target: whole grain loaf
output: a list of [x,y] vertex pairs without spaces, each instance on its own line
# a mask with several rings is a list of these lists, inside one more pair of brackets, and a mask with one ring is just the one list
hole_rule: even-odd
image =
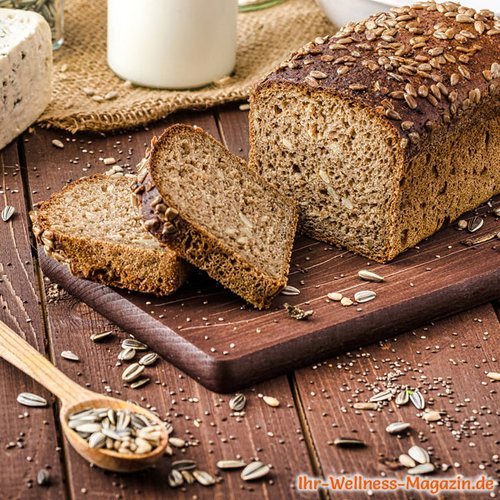
[[68,266],[74,275],[104,284],[157,295],[166,295],[176,290],[186,279],[190,266],[169,249],[164,247],[142,227],[142,219],[129,189],[134,179],[120,175],[107,176],[98,174],[75,181],[43,203],[31,215],[34,233],[47,255]]
[[248,169],[246,163],[201,129],[183,125],[176,125],[169,128],[153,143],[135,191],[141,203],[145,226],[165,244],[177,252],[185,259],[206,272],[213,278],[258,308],[268,308],[272,299],[286,284],[297,221],[297,213],[294,203]]
[[426,2],[377,14],[362,22],[349,24],[332,36],[318,38],[294,54],[256,87],[251,97],[250,124],[250,166],[274,185],[298,202],[300,230],[314,238],[342,246],[382,262],[388,261],[470,209],[475,207],[500,191],[500,21],[488,10],[477,11],[451,2],[440,4]]

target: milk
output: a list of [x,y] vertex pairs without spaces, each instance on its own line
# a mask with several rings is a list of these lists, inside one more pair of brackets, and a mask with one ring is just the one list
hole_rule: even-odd
[[238,0],[108,0],[108,64],[117,75],[136,84],[151,87],[178,89],[194,88],[203,86],[230,74],[234,69],[236,57],[236,25]]

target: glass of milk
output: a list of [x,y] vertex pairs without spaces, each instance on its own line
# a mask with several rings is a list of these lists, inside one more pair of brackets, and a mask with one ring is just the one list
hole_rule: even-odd
[[107,50],[108,64],[118,76],[135,84],[149,87],[173,89],[185,89],[201,87],[229,75],[234,69],[236,58],[236,28],[238,5],[238,0],[108,0],[108,43]]

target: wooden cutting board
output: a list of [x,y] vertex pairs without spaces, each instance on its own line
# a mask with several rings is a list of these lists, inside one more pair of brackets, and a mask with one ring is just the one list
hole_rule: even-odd
[[[74,277],[61,265],[44,255],[40,256],[43,271],[49,278],[92,307],[123,329],[146,343],[156,352],[210,389],[220,392],[228,392],[293,369],[325,359],[336,353],[348,350],[407,331],[436,319],[500,297],[500,242],[498,238],[470,247],[464,246],[460,241],[500,230],[500,221],[493,215],[491,206],[483,206],[476,212],[484,217],[484,226],[472,235],[451,225],[390,263],[384,265],[371,262],[364,258],[303,237],[297,239],[292,258],[289,284],[301,290],[300,296],[277,296],[270,311],[257,311],[201,273],[192,276],[189,283],[172,296],[161,298],[114,289]],[[374,290],[378,295],[372,302],[345,307],[336,302],[326,301],[328,292],[340,292],[351,298],[359,290]],[[285,302],[314,311],[313,317],[302,321],[291,319],[283,308]],[[385,283],[363,282],[356,274],[361,269],[369,269],[385,277]],[[500,207],[500,195],[490,205]]]

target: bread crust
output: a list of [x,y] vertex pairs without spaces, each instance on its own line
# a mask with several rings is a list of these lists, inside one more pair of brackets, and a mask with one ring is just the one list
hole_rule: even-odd
[[[272,300],[286,284],[294,238],[298,217],[296,207],[291,201],[269,185],[269,189],[292,213],[292,224],[290,228],[290,237],[284,250],[283,266],[279,275],[273,276],[232,249],[223,241],[210,233],[188,214],[182,212],[168,193],[159,191],[154,179],[160,166],[156,155],[168,142],[170,136],[174,134],[182,134],[188,137],[192,134],[201,134],[204,140],[214,141],[223,149],[224,146],[200,129],[182,125],[174,125],[166,130],[157,140],[153,140],[151,151],[143,167],[148,172],[143,177],[136,191],[141,207],[141,212],[145,221],[156,221],[148,226],[149,231],[163,243],[177,252],[190,263],[207,272],[210,276],[259,309],[269,308]],[[245,161],[226,150],[226,154],[242,169],[247,169]],[[168,208],[167,212],[159,214],[153,205],[153,200]],[[255,173],[250,172],[257,182],[262,182]]]
[[110,286],[162,296],[172,293],[182,285],[189,274],[190,266],[171,251],[163,248],[151,248],[72,235],[54,228],[50,221],[50,213],[54,205],[64,199],[76,186],[88,185],[89,189],[95,189],[95,183],[109,179],[109,177],[99,174],[83,178],[70,184],[41,204],[38,209],[30,214],[32,221],[34,234],[43,247],[46,254],[61,263],[67,265],[70,271],[76,276]]

